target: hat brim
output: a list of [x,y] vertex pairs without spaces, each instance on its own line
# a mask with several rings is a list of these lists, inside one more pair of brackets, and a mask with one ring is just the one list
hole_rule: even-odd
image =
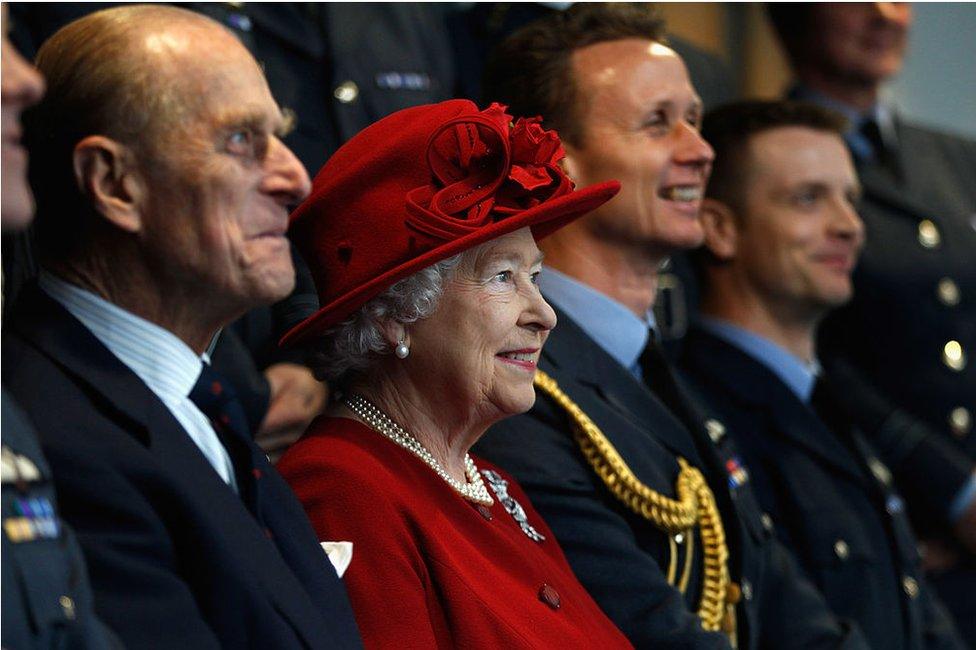
[[462,237],[449,241],[428,251],[423,254],[387,271],[327,304],[287,332],[278,343],[284,347],[304,343],[345,319],[369,300],[402,279],[433,264],[458,254],[483,243],[526,227],[531,227],[534,239],[538,241],[567,224],[604,204],[618,193],[621,185],[616,181],[608,181],[575,191],[491,224]]

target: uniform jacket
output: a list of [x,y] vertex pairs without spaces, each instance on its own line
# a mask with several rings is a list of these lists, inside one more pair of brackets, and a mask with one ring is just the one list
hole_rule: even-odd
[[[865,647],[859,632],[846,631],[827,611],[825,603],[813,587],[799,576],[796,564],[766,527],[748,484],[733,488],[724,464],[734,456],[726,435],[715,446],[704,431],[704,421],[690,431],[651,392],[577,327],[570,318],[556,310],[560,320],[543,349],[540,365],[601,429],[639,479],[654,490],[674,499],[679,456],[702,471],[714,493],[729,542],[731,579],[741,585],[743,599],[737,609],[739,647]],[[539,395],[532,411],[494,425],[475,449],[514,475],[552,528],[581,582],[638,648],[726,648],[725,636],[703,632],[694,613],[700,595],[691,587],[685,596],[667,583],[665,571],[669,561],[669,537],[651,523],[627,510],[604,486],[579,451],[565,413],[546,396]],[[700,585],[701,557],[695,555],[690,586]]]
[[114,637],[95,616],[85,563],[74,534],[62,521],[58,513],[52,477],[32,428],[5,390],[2,394],[2,515],[3,521],[2,544],[2,644],[4,648],[24,650],[63,647],[94,650],[120,647]]
[[762,506],[775,523],[779,534],[838,615],[857,621],[872,647],[889,649],[964,648],[948,618],[920,575],[916,540],[908,522],[903,503],[891,485],[891,477],[861,434],[831,417],[832,428],[801,400],[767,367],[733,345],[701,330],[693,330],[685,340],[682,366],[726,424],[751,471],[754,489]]
[[317,543],[301,507],[277,472],[267,462],[252,468],[253,484],[247,487],[260,493],[261,512],[253,514],[219,476],[161,401],[75,318],[35,287],[26,288],[12,322],[4,325],[3,381],[32,418],[53,473],[63,516],[76,530],[88,563],[98,613],[130,648],[353,648],[361,646],[343,587]]
[[613,649],[631,647],[622,634],[596,605],[572,573],[552,533],[513,479],[475,458],[480,471],[494,470],[506,484],[503,491],[522,507],[527,526],[545,538],[536,541],[523,531],[485,479],[495,502],[490,506],[479,506],[464,499],[416,456],[359,422],[343,418],[320,418],[280,462],[280,468],[307,510],[321,540],[353,542],[352,560],[344,577],[367,648],[388,649],[520,648]]
[[412,106],[437,102],[452,98],[455,73],[450,43],[440,8],[420,3],[188,3],[187,7],[208,15],[233,30],[263,66],[275,99],[296,117],[295,130],[284,139],[313,177],[336,148],[365,127],[395,111]]
[[[976,459],[976,247],[976,142],[968,140],[896,121],[897,149],[890,152],[891,164],[861,163],[857,169],[865,194],[859,210],[866,227],[867,241],[854,275],[855,299],[825,319],[819,338],[822,356],[839,356],[851,362],[895,404],[922,419],[957,442],[972,459]],[[961,344],[964,360],[956,370],[944,361],[944,348],[950,340]]]

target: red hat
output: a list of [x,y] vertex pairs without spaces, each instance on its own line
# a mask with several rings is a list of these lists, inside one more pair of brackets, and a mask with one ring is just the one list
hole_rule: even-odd
[[321,309],[286,333],[280,344],[291,345],[321,334],[401,279],[431,265],[490,240],[530,225],[536,241],[606,202],[619,191],[620,184],[612,180],[577,191],[556,163],[565,155],[556,132],[542,129],[539,118],[513,120],[498,103],[483,111],[466,99],[404,109],[381,119],[352,138],[333,155],[315,177],[311,194],[291,215],[289,234],[308,264],[319,292]]

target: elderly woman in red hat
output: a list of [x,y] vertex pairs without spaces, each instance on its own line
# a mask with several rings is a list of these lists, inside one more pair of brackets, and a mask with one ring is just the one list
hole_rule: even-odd
[[334,404],[282,458],[278,468],[295,489],[326,548],[353,548],[344,578],[367,648],[619,648],[631,646],[578,583],[552,534],[513,479],[467,452],[493,422],[529,410],[535,400],[533,378],[539,352],[557,319],[535,285],[542,258],[535,241],[611,198],[620,187],[613,182],[576,191],[557,163],[563,153],[558,137],[534,120],[515,120],[496,104],[483,111],[464,99],[403,110],[372,125],[343,146],[317,174],[312,194],[292,217],[291,233],[315,276],[323,308],[286,335],[283,343],[306,342],[317,349],[320,374],[335,387]]

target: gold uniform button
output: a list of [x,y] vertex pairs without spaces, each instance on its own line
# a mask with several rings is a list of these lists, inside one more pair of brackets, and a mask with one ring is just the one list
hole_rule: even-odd
[[919,587],[917,582],[912,576],[904,576],[902,582],[903,590],[909,597],[913,599],[917,597],[919,592]]
[[869,469],[878,481],[887,487],[891,482],[891,474],[889,469],[880,460],[875,457],[868,458]]
[[681,533],[676,533],[673,538],[675,543],[679,545],[683,544],[684,540],[684,535]]
[[716,444],[725,436],[726,430],[724,426],[720,421],[713,419],[707,419],[704,424],[707,432],[712,442]]
[[948,418],[951,431],[957,437],[962,438],[968,434],[972,426],[972,416],[969,410],[964,407],[957,407],[951,411]]
[[842,561],[847,559],[849,555],[849,547],[847,543],[842,539],[840,539],[835,542],[834,547],[834,551],[837,557]]
[[761,521],[764,528],[767,532],[772,532],[774,526],[772,518],[768,513],[763,513],[761,516]]
[[944,345],[942,359],[946,366],[955,371],[962,371],[965,367],[967,362],[965,352],[962,346],[958,341],[950,340]]
[[940,301],[947,306],[956,306],[960,301],[960,292],[957,284],[951,278],[945,277],[938,283],[937,294]]
[[358,86],[354,81],[348,80],[338,85],[335,89],[333,93],[336,99],[342,103],[347,104],[353,102],[358,98],[359,90]]
[[75,605],[73,599],[65,594],[59,597],[59,603],[66,618],[74,620],[75,616]]
[[931,220],[925,219],[920,222],[918,226],[918,242],[925,248],[932,249],[938,247],[941,242],[941,234],[936,226]]

